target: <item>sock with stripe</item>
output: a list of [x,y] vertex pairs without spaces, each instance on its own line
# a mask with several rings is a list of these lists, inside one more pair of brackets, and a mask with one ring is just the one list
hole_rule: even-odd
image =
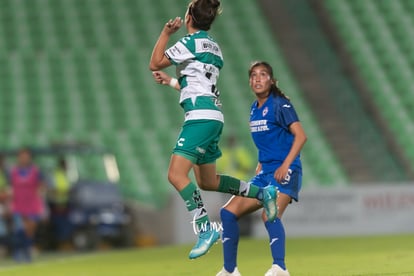
[[203,202],[200,191],[194,183],[190,182],[183,190],[179,191],[179,193],[183,200],[185,201],[187,209],[191,215],[194,232],[198,234],[198,233],[203,232],[209,230],[210,224],[208,214]]
[[255,198],[259,200],[263,200],[263,188],[257,186],[250,183],[245,182],[230,176],[224,175],[220,175],[220,180],[219,184],[218,191],[224,193],[229,193],[235,195],[251,198]]

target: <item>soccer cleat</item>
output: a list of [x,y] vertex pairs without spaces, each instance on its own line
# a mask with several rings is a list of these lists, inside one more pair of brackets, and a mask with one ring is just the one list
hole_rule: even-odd
[[276,218],[278,214],[278,207],[276,203],[278,195],[278,191],[277,188],[271,185],[269,185],[264,188],[263,189],[263,198],[262,203],[266,213],[267,219],[269,222],[273,222]]
[[227,270],[223,267],[221,271],[216,274],[216,276],[241,276],[240,272],[238,271],[237,267],[235,268],[233,272],[229,273],[231,272],[225,271]]
[[290,275],[287,269],[285,270],[284,270],[279,266],[275,264],[273,264],[271,268],[265,273],[265,276],[290,276]]
[[214,230],[210,230],[199,233],[198,240],[196,244],[192,249],[190,252],[189,257],[190,259],[194,259],[202,256],[206,254],[214,243],[216,243],[220,236],[219,232],[218,232]]

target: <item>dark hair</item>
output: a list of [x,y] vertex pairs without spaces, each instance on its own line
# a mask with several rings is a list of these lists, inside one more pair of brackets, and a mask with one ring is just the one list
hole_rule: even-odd
[[190,15],[192,19],[192,26],[197,29],[208,31],[216,17],[221,12],[220,7],[220,0],[192,0],[188,6],[188,15]]
[[270,76],[273,81],[272,86],[271,84],[270,92],[274,94],[275,95],[280,96],[288,100],[290,100],[288,96],[285,95],[282,91],[277,85],[277,80],[274,76],[273,74],[273,70],[272,66],[268,63],[264,61],[255,61],[251,63],[248,73],[249,77],[251,76],[252,72],[255,67],[261,66],[265,67],[268,72]]

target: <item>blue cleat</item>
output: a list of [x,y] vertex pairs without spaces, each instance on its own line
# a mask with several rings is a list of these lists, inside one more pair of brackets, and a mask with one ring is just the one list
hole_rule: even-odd
[[196,244],[192,249],[190,252],[189,257],[191,259],[195,259],[204,255],[207,253],[214,243],[216,243],[220,236],[219,232],[218,232],[214,230],[210,230],[199,233],[198,240]]
[[269,222],[273,222],[276,218],[278,214],[278,207],[276,203],[278,195],[278,190],[275,186],[269,185],[264,188],[263,189],[263,198],[262,203],[266,213],[267,219]]

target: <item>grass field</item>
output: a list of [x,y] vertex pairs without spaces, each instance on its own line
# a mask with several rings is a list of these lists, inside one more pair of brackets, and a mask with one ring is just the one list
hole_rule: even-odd
[[[399,236],[361,237],[339,238],[314,238],[288,239],[287,258],[287,264],[292,276],[309,275],[321,276],[331,275],[414,275],[414,235],[402,235]],[[40,275],[44,276],[53,275],[85,276],[94,275],[113,275],[117,276],[132,275],[146,276],[157,275],[214,275],[222,268],[221,245],[217,243],[209,254],[197,260],[191,261],[186,258],[191,245],[127,250],[87,254],[67,255],[60,254],[40,256],[32,265],[16,265],[6,261],[0,262],[0,275],[26,275],[31,276]],[[239,269],[244,276],[255,275],[262,275],[272,265],[267,241],[259,240],[243,239],[240,245],[239,252]]]

